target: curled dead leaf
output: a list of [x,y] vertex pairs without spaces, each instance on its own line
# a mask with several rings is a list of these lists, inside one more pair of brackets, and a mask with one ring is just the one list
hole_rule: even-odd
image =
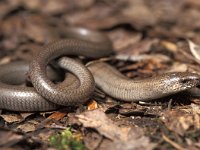
[[85,112],[77,116],[80,122],[86,127],[94,128],[95,129],[102,135],[112,140],[114,142],[109,143],[107,148],[110,149],[114,149],[118,150],[122,149],[127,150],[136,149],[140,150],[144,149],[148,149],[150,150],[154,148],[155,146],[155,144],[150,142],[149,138],[145,136],[144,135],[143,130],[140,128],[120,127],[115,124],[115,122],[114,122],[106,116],[104,112],[99,109],[95,109],[97,110],[89,111]]
[[188,45],[189,43],[190,50],[192,54],[196,59],[200,60],[200,46],[196,44],[190,40],[188,40]]

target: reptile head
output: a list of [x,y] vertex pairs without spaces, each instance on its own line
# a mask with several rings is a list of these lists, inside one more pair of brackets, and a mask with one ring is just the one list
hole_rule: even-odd
[[176,73],[170,73],[163,75],[165,76],[163,82],[164,80],[164,86],[163,93],[172,93],[170,94],[180,92],[195,87],[200,84],[200,75],[194,73],[184,72],[178,72]]

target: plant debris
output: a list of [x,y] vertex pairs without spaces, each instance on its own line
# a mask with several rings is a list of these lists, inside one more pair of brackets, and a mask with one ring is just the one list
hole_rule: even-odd
[[[42,50],[42,46],[52,41],[61,39],[65,37],[65,29],[69,26],[79,26],[102,31],[109,36],[112,41],[116,55],[104,59],[119,70],[126,76],[133,79],[140,79],[168,72],[194,72],[200,74],[200,38],[199,34],[200,30],[200,2],[196,0],[103,0],[28,0],[0,0],[0,64],[5,64],[10,62],[23,60],[30,62],[32,58]],[[103,93],[100,89],[96,89],[94,94],[86,104],[78,106],[70,106],[61,108],[55,111],[47,112],[34,112],[30,113],[14,112],[2,110],[0,116],[0,149],[22,150],[33,149],[63,149],[82,150],[86,149],[93,150],[106,150],[119,149],[130,150],[135,149],[139,150],[146,149],[177,149],[181,150],[188,149],[196,150],[200,149],[200,89],[198,87],[188,91],[157,100],[146,102],[130,103],[115,99]]]

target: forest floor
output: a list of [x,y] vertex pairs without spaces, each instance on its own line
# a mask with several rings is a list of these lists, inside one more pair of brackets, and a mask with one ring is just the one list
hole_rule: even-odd
[[[194,0],[80,0],[47,0],[43,1],[37,0],[0,0],[0,65],[15,61],[30,61],[42,46],[54,40],[61,39],[63,34],[68,26],[79,26],[101,31],[108,35],[112,41],[115,52],[117,57],[111,57],[108,62],[129,78],[135,79],[144,78],[167,72],[184,72],[186,71],[200,73],[200,1]],[[106,95],[103,91],[98,91],[98,95],[94,95],[85,105],[66,107],[55,111],[47,112],[31,112],[26,113],[2,110],[0,116],[0,149],[16,150],[29,149],[57,149],[62,150],[66,149],[79,150],[87,149],[92,150],[109,150],[113,149],[118,150],[127,150],[160,149],[167,150],[172,149],[185,150],[187,149],[196,150],[200,149],[200,100],[197,92],[195,96],[188,92],[180,93],[154,101],[144,102],[130,103],[115,99]]]

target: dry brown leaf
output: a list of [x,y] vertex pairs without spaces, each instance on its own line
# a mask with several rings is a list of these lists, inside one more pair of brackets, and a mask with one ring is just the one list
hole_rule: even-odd
[[175,62],[174,62],[172,66],[171,66],[169,70],[166,71],[168,72],[184,72],[188,71],[188,65],[186,64]]
[[86,134],[84,138],[84,141],[85,145],[88,150],[93,150],[97,149],[103,138],[102,136],[95,132],[90,132]]
[[21,121],[24,119],[21,115],[17,114],[4,114],[6,115],[1,114],[0,116],[8,123],[20,122]]
[[161,41],[161,45],[162,45],[167,49],[173,52],[173,53],[177,52],[177,48],[176,44],[173,43],[168,41]]
[[93,110],[98,108],[98,105],[96,101],[94,100],[92,101],[88,104],[88,110]]
[[200,13],[199,9],[198,9],[192,8],[194,9],[188,9],[182,12],[182,16],[181,14],[180,17],[177,21],[177,28],[182,28],[182,30],[186,30],[186,31],[188,30],[189,35],[186,37],[193,37],[192,33],[193,34],[195,33],[191,32],[195,29],[196,29],[200,28],[200,19],[199,21],[200,16],[199,18]]
[[6,64],[10,62],[11,62],[11,57],[7,57],[7,56],[3,58],[0,60],[0,65]]
[[170,0],[164,1],[166,0],[149,0],[144,2],[148,5],[151,12],[155,18],[156,18],[157,22],[173,22],[177,21],[177,19],[180,15],[181,11],[184,6],[185,2],[185,0]]
[[65,12],[70,8],[69,4],[67,0],[56,0],[58,1],[50,0],[43,1],[39,0],[35,0],[31,1],[21,0],[22,1],[24,6],[29,9],[40,11],[44,12],[42,13],[51,14],[59,14]]
[[200,105],[197,105],[193,103],[192,102],[191,106],[193,113],[198,114],[200,115]]
[[[198,52],[195,57],[188,53],[188,44],[183,45],[183,47],[179,49],[179,43],[185,43],[182,39],[190,39],[199,44],[200,18],[200,3],[196,0],[110,0],[42,0],[2,0],[0,3],[0,42],[1,56],[0,64],[7,63],[11,61],[21,59],[29,61],[38,49],[37,47],[52,40],[59,38],[61,30],[59,26],[78,25],[102,30],[109,35],[113,43],[115,51],[120,53],[120,58],[116,61],[113,57],[109,58],[111,63],[117,65],[128,77],[147,77],[166,69],[172,63],[174,59],[181,64],[174,64],[171,70],[180,71],[200,72],[200,67],[196,63],[200,63],[197,59]],[[19,133],[7,131],[0,132],[0,145],[13,147],[9,149],[21,148],[32,149],[49,149],[43,145],[48,142],[50,133],[55,133],[55,130],[66,129],[66,125],[72,125],[72,130],[77,130],[77,125],[82,128],[81,124],[78,120],[82,120],[83,125],[98,130],[87,130],[84,134],[89,132],[96,135],[88,137],[88,143],[95,142],[86,147],[97,149],[152,149],[154,146],[144,134],[142,128],[143,127],[149,131],[151,135],[155,133],[155,137],[160,137],[158,130],[160,124],[150,116],[141,117],[140,113],[145,114],[160,114],[160,111],[164,111],[165,120],[163,121],[172,131],[183,135],[187,130],[192,128],[196,135],[198,136],[200,127],[199,100],[191,98],[191,105],[184,105],[184,109],[178,110],[177,106],[172,112],[165,112],[160,105],[166,107],[166,101],[159,103],[160,109],[155,109],[155,103],[146,103],[141,105],[141,109],[132,107],[130,103],[126,103],[127,107],[122,105],[125,103],[113,101],[113,99],[100,93],[95,99],[104,101],[99,104],[115,121],[110,120],[104,113],[98,113],[92,110],[90,115],[83,113],[82,118],[75,117],[75,112],[82,112],[82,109],[71,110],[67,112],[67,117],[61,113],[46,112],[40,113],[15,115],[6,113],[6,110],[2,111],[9,115],[4,114],[1,125],[6,128],[16,128],[25,132],[35,131],[35,125],[37,129],[37,134],[24,134],[23,137],[32,136],[28,140],[18,137]],[[178,141],[172,141],[171,134],[164,133],[168,138],[158,139],[157,143],[160,149],[168,149],[169,144],[163,144],[163,139],[178,149],[183,148],[195,150],[200,149],[200,144],[199,137],[193,139],[193,136],[184,135],[179,137]],[[136,60],[145,58],[149,61],[135,64],[118,60],[138,61]],[[170,64],[162,63],[165,58],[161,55],[157,55],[157,51],[170,59]],[[93,102],[87,106],[89,110],[97,108],[97,103]],[[131,125],[137,125],[141,128],[130,128]],[[133,119],[119,115],[121,114],[129,116]],[[139,113],[137,117],[131,115],[135,114]],[[41,144],[34,144],[37,140]],[[120,123],[123,127],[118,126]],[[179,146],[174,143],[178,142]],[[40,126],[37,122],[41,122]],[[198,88],[197,93],[200,93]],[[144,58],[142,54],[146,55]],[[112,113],[113,111],[118,113]]]
[[[82,26],[94,29],[100,28],[104,28],[112,26],[117,23],[122,20],[121,19],[115,18],[113,13],[119,13],[115,11],[114,7],[110,7],[105,5],[104,6],[100,5],[94,5],[94,6],[88,9],[74,12],[73,13],[69,13],[63,16],[63,18],[67,24],[74,25]],[[99,13],[100,12],[102,13]]]
[[[17,125],[17,129],[19,129],[24,132],[30,132],[35,131],[36,127],[35,128],[36,124],[32,122],[27,122],[22,124],[18,126]],[[37,122],[37,124],[38,124],[38,123]]]
[[13,57],[14,61],[15,59],[19,60],[18,59],[27,61],[31,61],[32,60],[34,56],[36,56],[41,49],[41,46],[38,44],[26,43],[28,44],[24,44],[17,48],[15,52],[15,55]]
[[112,140],[114,142],[109,145],[108,144],[108,149],[112,148],[113,149],[122,149],[127,150],[136,149],[140,150],[141,149],[153,149],[155,146],[156,145],[150,142],[148,137],[146,137],[143,135],[143,131],[139,128],[121,127],[117,126],[114,122],[107,117],[104,112],[98,109],[94,110],[85,112],[80,115],[77,115],[78,118],[80,122],[82,122],[85,127],[95,128],[99,133]]
[[60,38],[57,31],[56,33],[55,29],[48,25],[47,22],[44,17],[40,16],[33,15],[31,16],[26,16],[25,21],[26,19],[25,25],[23,29],[23,32],[26,37],[36,42],[41,43],[50,43],[48,42],[53,41]]
[[147,39],[142,41],[141,41],[136,44],[134,44],[130,47],[129,48],[122,51],[119,51],[120,54],[124,54],[135,55],[145,54],[149,52],[153,44],[155,44],[159,41],[155,39],[151,40],[153,39],[149,40],[151,39]]
[[24,138],[23,136],[14,132],[7,130],[5,130],[1,129],[0,132],[0,136],[1,134],[0,139],[0,147],[5,146],[11,146],[19,142],[20,140],[21,142]]
[[149,26],[154,25],[157,21],[157,19],[152,12],[152,10],[147,6],[146,5],[144,0],[138,0],[132,1],[134,0],[128,0],[127,3],[126,8],[125,6],[123,10],[122,8],[122,15],[126,18],[127,22],[131,23],[132,26],[138,29],[141,29],[147,26]]
[[196,44],[190,40],[188,40],[188,45],[189,43],[190,50],[192,54],[196,59],[200,60],[200,46]]
[[0,31],[3,33],[1,34],[7,38],[4,38],[2,42],[2,46],[7,50],[10,50],[15,48],[19,45],[20,41],[21,43],[24,39],[22,31],[23,33],[23,25],[24,21],[22,16],[21,18],[22,15],[15,15],[17,16],[12,16],[8,18],[6,18],[2,23],[1,21],[0,27]]
[[199,127],[200,116],[199,115],[195,115],[188,112],[182,110],[176,109],[178,110],[168,110],[164,112],[163,113],[161,119],[165,124],[167,128],[181,135],[185,135],[183,134],[191,127],[195,127],[197,130]]
[[11,113],[7,114],[1,114],[0,116],[8,123],[20,122],[24,120],[30,116],[34,114],[35,113],[22,113],[18,114],[14,113]]
[[34,113],[27,113],[29,112],[25,113],[25,112],[19,114],[25,119],[32,115],[34,115]]
[[54,113],[50,115],[47,119],[61,120],[61,119],[67,115],[67,113],[61,112],[54,112]]
[[47,0],[43,1],[39,0],[33,0],[29,1],[25,0],[21,0],[22,4],[28,9],[35,10],[39,11],[43,13],[52,15],[64,13],[73,9],[78,8],[86,8],[92,5],[94,1],[95,0],[86,0],[82,1],[76,0],[55,0],[57,1],[51,0]]
[[194,126],[198,129],[200,129],[200,105],[197,105],[193,103],[191,105],[193,116],[194,114]]
[[114,50],[118,51],[123,50],[131,46],[132,45],[136,44],[141,40],[142,36],[140,33],[136,32],[131,32],[126,30],[120,29],[115,29],[117,30],[113,30],[108,34],[110,38],[112,41]]

